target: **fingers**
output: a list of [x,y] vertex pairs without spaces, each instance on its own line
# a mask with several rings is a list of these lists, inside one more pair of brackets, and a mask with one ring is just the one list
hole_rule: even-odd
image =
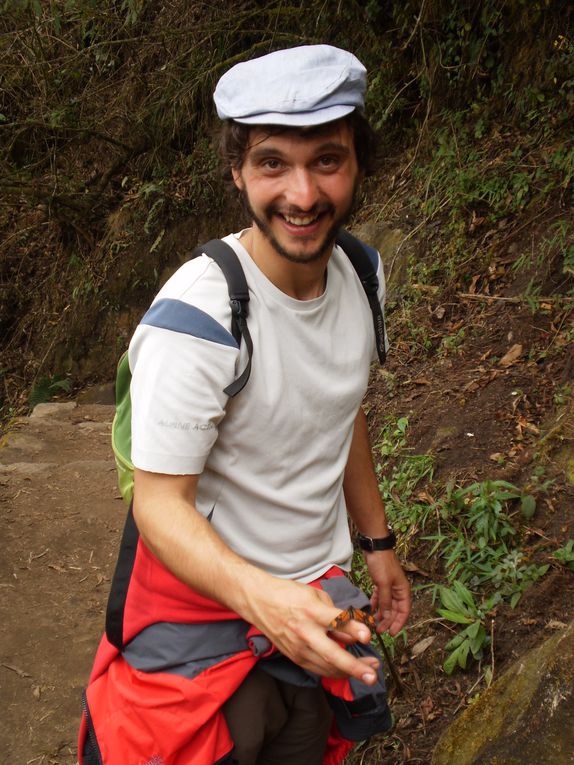
[[396,635],[405,626],[410,610],[411,602],[409,588],[398,588],[379,586],[371,601],[375,612],[375,618],[377,622],[377,632],[381,633],[387,630],[391,636]]
[[[353,677],[369,685],[376,683],[379,663],[375,657],[356,657],[349,653],[339,643],[346,645],[358,641],[368,643],[371,637],[370,630],[358,621],[351,621],[339,629],[327,632],[324,624],[308,622],[302,625],[292,652],[283,648],[279,648],[298,664],[306,669],[322,676],[331,677]],[[329,611],[329,624],[333,617],[332,612],[341,613],[331,607]]]
[[374,657],[364,657],[358,658],[351,655],[334,640],[323,633],[322,640],[318,640],[314,647],[309,646],[311,652],[308,658],[318,667],[318,674],[331,677],[353,677],[370,686],[377,681],[377,670],[380,662]]
[[377,624],[377,632],[388,631],[390,635],[394,636],[403,628],[406,623],[411,607],[410,585],[395,555],[390,551],[369,553],[367,560],[368,567],[375,586],[371,600],[371,604]]
[[372,635],[371,630],[359,621],[355,620],[351,620],[335,629],[327,629],[334,640],[345,645],[349,645],[358,642],[366,644],[370,642]]
[[278,650],[297,664],[312,672],[325,677],[353,677],[369,685],[376,683],[378,662],[374,657],[355,657],[342,646],[358,641],[368,643],[371,638],[369,627],[353,619],[333,632],[328,632],[329,626],[341,612],[334,604],[326,592],[310,586],[282,580],[272,580],[272,587],[257,591],[252,609],[257,618],[252,621],[274,644]]

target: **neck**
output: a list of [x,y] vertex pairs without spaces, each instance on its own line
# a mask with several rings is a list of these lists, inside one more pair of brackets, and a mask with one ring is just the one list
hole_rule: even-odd
[[299,263],[293,262],[278,254],[269,241],[255,224],[241,236],[241,242],[254,262],[262,272],[276,287],[289,296],[299,300],[310,300],[318,297],[324,293],[327,265],[333,248],[328,249],[325,255],[315,261],[308,263]]

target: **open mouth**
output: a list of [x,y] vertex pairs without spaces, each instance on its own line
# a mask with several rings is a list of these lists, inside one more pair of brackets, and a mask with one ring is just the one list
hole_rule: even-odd
[[326,205],[311,210],[305,213],[293,210],[276,210],[274,211],[278,218],[292,231],[298,231],[302,233],[308,232],[312,232],[315,228],[319,226],[323,218],[332,212],[331,207]]
[[316,222],[319,218],[321,214],[315,215],[296,216],[288,215],[280,215],[284,220],[291,225],[299,227],[303,227],[308,226]]

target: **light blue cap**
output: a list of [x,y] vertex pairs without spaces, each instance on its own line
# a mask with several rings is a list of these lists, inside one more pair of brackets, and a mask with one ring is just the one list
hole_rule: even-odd
[[248,125],[280,125],[298,127],[318,125],[342,118],[356,109],[363,110],[366,87],[366,69],[354,55],[344,50],[328,45],[310,45],[281,50],[235,65],[220,78],[214,93],[214,99],[219,117],[224,120],[229,119]]

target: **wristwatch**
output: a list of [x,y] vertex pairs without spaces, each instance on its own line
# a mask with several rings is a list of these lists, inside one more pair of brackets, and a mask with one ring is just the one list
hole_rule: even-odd
[[390,532],[388,536],[381,538],[374,538],[358,533],[358,542],[361,549],[368,552],[389,550],[394,548],[396,544],[396,537],[392,529],[388,528]]

